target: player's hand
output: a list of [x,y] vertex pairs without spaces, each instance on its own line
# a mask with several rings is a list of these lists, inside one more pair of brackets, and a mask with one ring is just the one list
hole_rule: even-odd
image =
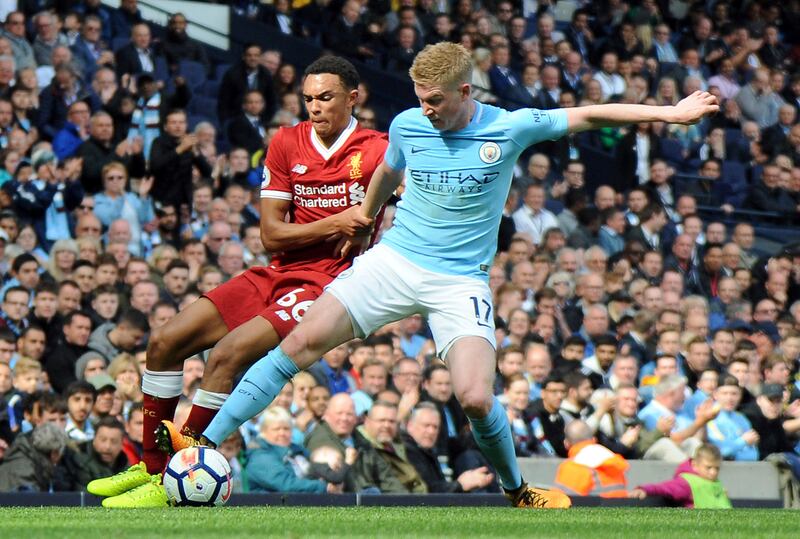
[[368,235],[358,235],[360,236],[342,237],[339,241],[334,252],[339,254],[340,258],[344,258],[351,254],[357,256],[363,253],[369,246],[371,237]]
[[339,494],[343,493],[343,484],[338,484],[328,483],[327,486],[326,490],[328,494]]
[[643,489],[637,488],[629,492],[628,493],[628,498],[637,499],[645,499],[647,496],[646,492]]
[[363,214],[361,210],[361,206],[353,206],[339,213],[334,218],[334,223],[336,231],[342,237],[350,237],[367,234],[371,234],[374,224],[374,219],[368,217]]
[[671,123],[689,125],[698,123],[704,117],[719,112],[719,104],[716,97],[707,92],[701,91],[696,91],[685,98],[673,107],[672,113],[668,120]]

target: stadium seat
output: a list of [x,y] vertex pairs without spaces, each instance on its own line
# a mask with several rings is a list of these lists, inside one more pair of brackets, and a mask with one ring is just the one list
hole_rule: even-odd
[[170,79],[169,67],[168,66],[165,58],[161,56],[157,56],[154,63],[154,69],[153,73],[154,77],[158,80],[166,81]]
[[198,62],[184,60],[180,60],[178,67],[178,74],[185,78],[189,87],[194,91],[198,90],[206,80],[206,70],[204,66]]
[[211,80],[206,80],[202,86],[200,90],[200,94],[210,97],[217,98],[219,93],[220,83],[219,81]]
[[189,114],[187,117],[188,130],[193,131],[196,126],[201,122],[206,121],[211,121],[209,118],[203,115],[195,114]]
[[225,73],[231,68],[231,64],[220,64],[215,67],[214,73],[214,80],[221,81]]
[[194,114],[206,116],[208,118],[216,120],[217,112],[217,99],[197,94],[195,94],[192,98],[189,104],[188,109],[189,114]]

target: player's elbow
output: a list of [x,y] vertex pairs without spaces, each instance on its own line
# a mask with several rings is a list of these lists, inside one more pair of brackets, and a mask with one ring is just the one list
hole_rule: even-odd
[[260,229],[261,240],[264,247],[267,252],[276,252],[282,250],[282,246],[276,228],[271,226],[267,223],[263,223]]

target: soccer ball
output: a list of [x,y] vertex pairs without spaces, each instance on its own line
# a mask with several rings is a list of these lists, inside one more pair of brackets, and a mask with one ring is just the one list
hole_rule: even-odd
[[164,475],[163,482],[170,503],[180,506],[216,506],[225,504],[230,497],[232,490],[231,469],[227,460],[221,453],[208,447],[189,447],[179,451],[170,459]]

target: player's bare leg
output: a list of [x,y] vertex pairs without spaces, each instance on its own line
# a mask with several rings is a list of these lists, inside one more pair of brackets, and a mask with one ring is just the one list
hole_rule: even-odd
[[262,316],[256,316],[223,337],[211,350],[200,386],[195,394],[192,408],[185,424],[180,429],[181,434],[197,438],[204,431],[231,392],[234,377],[263,356],[265,351],[273,349],[280,343],[280,337],[270,322]]
[[183,379],[182,372],[184,359],[211,347],[229,332],[215,305],[203,296],[189,306],[163,327],[153,331],[148,342],[146,369],[142,379],[144,417],[143,438],[143,460],[149,473],[157,473],[162,471],[166,463],[167,456],[156,447],[155,430],[163,419],[172,419],[183,388]]
[[281,343],[266,356],[259,360],[250,368],[204,433],[202,441],[214,445],[219,444],[243,423],[260,412],[270,404],[280,390],[297,372],[308,367],[330,350],[354,337],[354,330],[349,316],[343,305],[331,293],[323,293],[304,315],[303,319]]
[[454,392],[471,423],[474,438],[482,452],[496,470],[507,496],[515,506],[537,508],[568,508],[571,504],[569,498],[561,492],[528,487],[518,470],[512,435],[505,410],[493,395],[492,387],[495,375],[496,359],[494,348],[484,337],[466,336],[455,341],[447,353],[446,359],[450,372]]

